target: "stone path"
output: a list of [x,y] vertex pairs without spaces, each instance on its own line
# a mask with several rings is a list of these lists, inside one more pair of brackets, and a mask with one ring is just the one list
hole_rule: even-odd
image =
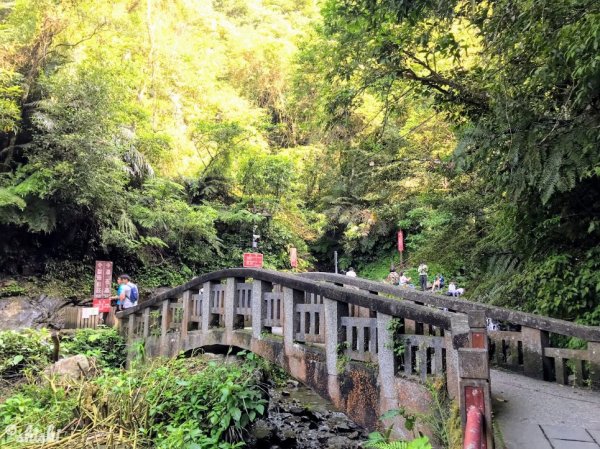
[[493,369],[491,374],[492,400],[495,422],[500,428],[507,449],[600,449],[600,393],[536,380],[524,376]]

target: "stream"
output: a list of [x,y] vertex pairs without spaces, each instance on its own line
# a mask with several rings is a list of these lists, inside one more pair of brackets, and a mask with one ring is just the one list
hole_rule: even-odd
[[368,432],[353,422],[344,414],[334,410],[333,405],[319,396],[309,388],[294,380],[288,380],[284,387],[274,387],[269,390],[269,398],[268,414],[263,418],[255,422],[250,432],[251,438],[247,443],[249,448],[266,449],[344,449],[362,448],[362,443],[368,438]]

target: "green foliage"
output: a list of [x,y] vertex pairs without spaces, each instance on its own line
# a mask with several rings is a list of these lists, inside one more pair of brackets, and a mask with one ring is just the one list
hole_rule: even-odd
[[26,291],[24,287],[15,282],[9,282],[4,285],[0,287],[0,298],[19,296],[23,295]]
[[50,362],[53,346],[51,342],[47,331],[26,330],[22,332],[10,331],[4,331],[0,332],[0,377],[5,378],[10,378],[20,376],[27,372],[36,373],[40,371]]
[[[379,439],[379,436],[375,436],[372,434],[369,435],[370,438],[365,447],[377,449],[431,449],[432,447],[427,437],[425,436],[417,438],[411,441],[389,441],[387,442]],[[372,435],[374,437],[371,439]]]
[[[431,445],[427,436],[421,436],[410,441],[392,441],[391,436],[393,425],[390,425],[383,433],[375,431],[369,434],[368,440],[364,447],[378,449],[431,449]],[[382,415],[379,419],[383,421],[400,417],[404,418],[404,425],[408,431],[413,431],[415,423],[415,416],[408,414],[404,408],[399,409],[392,409]]]
[[127,358],[126,347],[124,339],[116,329],[110,328],[103,327],[96,329],[78,329],[72,337],[64,340],[61,344],[61,350],[64,355],[74,355],[81,354],[95,358],[99,366],[117,368],[124,366]]
[[[239,366],[229,364],[225,365],[211,362],[201,372],[182,379],[181,371],[186,367],[177,365],[157,369],[152,378],[152,387],[146,392],[146,397],[150,404],[149,415],[157,423],[149,430],[154,434],[159,447],[172,447],[174,440],[180,439],[181,443],[195,442],[199,444],[213,444],[215,448],[222,439],[229,441],[239,440],[248,424],[264,413],[266,401],[262,397],[262,392],[255,387],[257,380],[255,374],[256,367],[253,354],[247,354],[247,363]],[[186,432],[194,427],[198,433],[193,434]]]
[[199,358],[155,361],[144,364],[137,362],[128,370],[104,368],[99,377],[90,380],[68,381],[58,378],[49,378],[40,383],[32,381],[22,385],[0,404],[0,436],[10,438],[6,431],[11,425],[23,430],[28,426],[44,432],[49,425],[65,430],[55,444],[59,447],[74,447],[92,436],[107,444],[137,445],[137,447],[231,449],[243,446],[242,436],[246,427],[265,411],[266,402],[259,384],[259,363],[250,353],[240,362],[231,361],[220,365]]

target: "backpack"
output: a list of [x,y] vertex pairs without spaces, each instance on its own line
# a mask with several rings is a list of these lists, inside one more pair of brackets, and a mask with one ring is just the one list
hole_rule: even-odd
[[131,287],[129,299],[133,303],[137,302],[138,298],[139,298],[139,294],[137,285],[132,283],[127,284]]

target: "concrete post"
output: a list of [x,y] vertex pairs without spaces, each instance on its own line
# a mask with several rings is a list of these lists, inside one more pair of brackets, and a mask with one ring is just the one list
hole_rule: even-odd
[[458,350],[459,356],[459,371],[461,395],[459,400],[462,421],[464,430],[466,422],[467,410],[473,406],[479,409],[482,413],[484,419],[483,423],[487,445],[487,449],[493,449],[494,440],[493,436],[492,421],[491,391],[489,379],[488,352],[486,349],[478,348],[461,348]]
[[295,335],[296,331],[299,327],[299,320],[296,313],[296,305],[304,302],[304,292],[290,288],[284,286],[283,292],[284,317],[283,324],[284,348],[286,352],[291,349],[294,343]]
[[469,328],[467,316],[463,314],[453,314],[451,317],[451,329],[446,331],[444,336],[446,353],[446,370],[447,390],[450,398],[454,399],[459,398],[460,404],[460,396],[458,368],[459,359],[458,356],[458,349],[469,346]]
[[225,292],[224,311],[223,309],[224,316],[225,328],[228,333],[234,331],[235,305],[236,307],[237,292],[236,285],[237,287],[237,282],[235,278],[228,278],[227,280]]
[[150,334],[150,307],[146,307],[143,312],[143,338],[146,339]]
[[130,343],[134,340],[135,324],[135,314],[130,314],[128,318],[128,328],[127,332],[128,332],[127,338]]
[[405,318],[404,321],[404,333],[407,334],[415,335],[416,333],[417,324],[416,321]]
[[183,312],[181,326],[181,332],[180,336],[182,340],[186,339],[188,334],[191,311],[191,303],[192,291],[188,290],[183,293],[182,300],[182,310]]
[[263,294],[272,291],[272,284],[268,282],[254,279],[252,287],[252,304],[251,308],[252,312],[252,330],[253,338],[260,339],[263,331],[263,323],[266,316],[266,311]]
[[394,317],[381,313],[377,313],[378,352],[379,382],[381,387],[382,403],[388,404],[385,411],[393,408],[397,408],[397,402],[395,386],[395,358],[393,348],[393,337],[392,333],[389,329],[390,323]]
[[349,310],[347,303],[343,303],[326,298],[324,298],[325,338],[326,362],[327,371],[330,376],[338,376],[337,368],[338,346],[342,341],[344,337],[342,331],[341,320],[343,316],[348,316]]
[[592,387],[598,389],[600,388],[600,342],[588,342],[588,348],[590,360],[590,379],[592,383]]
[[162,301],[161,327],[161,336],[160,351],[160,355],[164,356],[168,356],[170,352],[170,346],[168,341],[169,335],[169,328],[171,320],[170,298]]
[[[459,400],[463,429],[466,424],[467,410],[472,407],[478,408],[484,419],[483,423],[487,445],[486,449],[493,449],[494,440],[492,426],[491,389],[490,382],[489,359],[485,321],[485,315],[481,310],[468,313],[468,340],[467,347],[458,347]],[[453,336],[455,346],[460,346],[464,339]],[[452,324],[454,329],[454,320]]]
[[202,332],[208,332],[210,328],[211,320],[210,303],[212,282],[206,282],[203,286],[202,299],[202,303],[201,328]]
[[544,348],[548,346],[548,332],[523,326],[521,329],[521,336],[523,355],[524,375],[543,380],[545,377],[545,372],[551,371],[550,360],[544,356]]

